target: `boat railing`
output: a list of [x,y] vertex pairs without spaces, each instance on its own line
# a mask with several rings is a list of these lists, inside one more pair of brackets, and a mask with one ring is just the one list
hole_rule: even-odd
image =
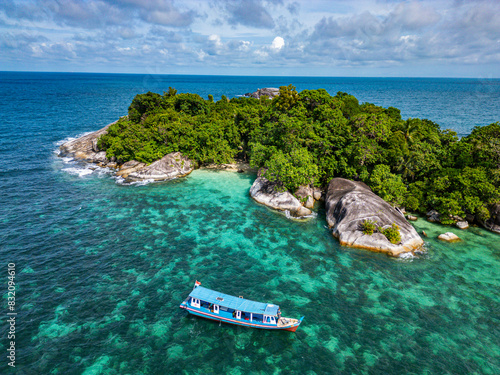
[[[228,308],[224,306],[219,306],[219,312],[214,312],[214,305],[206,302],[207,301],[201,301],[199,306],[193,306],[211,313],[221,314],[224,316],[227,314],[231,314],[233,319],[238,319],[234,314],[235,314],[236,310]],[[252,323],[256,323],[263,324],[261,323],[270,324],[270,323],[265,322],[262,316],[260,317],[253,314],[251,321]],[[292,323],[292,321],[286,318],[276,319],[276,325],[286,325]],[[249,314],[242,311],[242,315],[239,319],[244,320],[250,322],[250,318]],[[187,302],[189,298],[185,300]]]

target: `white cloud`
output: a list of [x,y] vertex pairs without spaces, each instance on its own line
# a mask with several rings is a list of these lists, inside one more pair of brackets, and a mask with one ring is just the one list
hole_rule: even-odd
[[200,61],[204,61],[204,60],[207,55],[203,50],[200,50],[196,52],[198,60]]
[[213,43],[216,47],[222,47],[222,44],[220,36],[215,34],[213,34],[208,37],[208,40]]
[[240,51],[248,51],[250,49],[251,43],[250,41],[240,41],[239,44],[240,45],[236,48]]
[[272,17],[261,0],[220,0],[223,9],[229,14],[228,22],[233,25],[243,25],[256,28],[271,29],[274,27],[274,21]]
[[271,47],[273,50],[278,51],[282,49],[284,47],[285,43],[284,39],[282,37],[276,36],[272,42]]
[[419,30],[437,23],[441,17],[435,9],[430,6],[426,6],[419,2],[405,2],[397,5],[395,9],[389,15],[387,19],[388,24],[397,28],[413,30]]
[[[446,71],[446,67],[461,64],[479,75],[499,75],[489,67],[500,64],[500,0],[411,0],[407,1],[379,0],[363,0],[358,2],[318,0],[299,2],[295,0],[149,0],[11,0],[2,2],[0,9],[0,70],[15,69],[22,64],[23,70],[36,70],[41,62],[58,70],[74,69],[67,61],[82,67],[98,67],[103,71],[114,71],[121,67],[139,66],[140,56],[147,56],[148,63],[172,67],[184,67],[183,73],[192,67],[194,75],[207,68],[225,74],[228,66],[247,72],[257,66],[271,69],[277,66],[299,70],[305,67],[346,67],[361,66],[369,68],[400,66],[440,66],[440,71]],[[481,68],[489,63],[487,72]]]

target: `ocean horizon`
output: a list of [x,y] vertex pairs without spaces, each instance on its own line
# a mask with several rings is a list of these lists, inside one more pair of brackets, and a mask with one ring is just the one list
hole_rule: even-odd
[[[421,217],[413,224],[418,232],[426,231],[424,254],[399,258],[340,246],[327,228],[324,207],[318,204],[311,219],[298,221],[253,202],[248,192],[256,174],[197,169],[186,177],[164,182],[125,184],[109,169],[102,169],[59,155],[58,148],[63,142],[101,128],[126,114],[134,95],[150,91],[162,93],[172,86],[179,92],[193,92],[205,98],[237,97],[261,88],[293,84],[299,90],[325,88],[329,93],[348,92],[363,102],[400,109],[403,118],[426,118],[465,137],[475,127],[500,121],[500,79],[430,78],[223,76],[94,73],[0,72],[0,154],[5,162],[0,172],[0,254],[3,261],[3,317],[0,327],[0,350],[9,353],[9,311],[15,311],[15,368],[9,366],[6,354],[0,362],[0,373],[50,374],[204,374],[208,373],[399,374],[447,373],[460,374],[500,374],[500,236],[477,226],[466,230],[430,223]],[[194,317],[179,308],[197,280],[208,288],[258,301],[279,304],[284,316],[306,317],[296,333],[267,331],[227,325]],[[8,273],[15,270],[15,309],[8,311]],[[453,230],[463,241],[451,244],[438,241],[438,234]]]
[[31,73],[38,73],[42,74],[46,73],[51,74],[92,74],[99,75],[103,74],[118,75],[139,75],[176,76],[221,77],[286,77],[293,78],[350,78],[361,79],[370,78],[393,79],[457,79],[486,80],[500,80],[500,77],[467,76],[395,76],[357,75],[359,76],[347,75],[280,75],[266,74],[262,75],[248,74],[196,74],[174,73],[160,73],[138,72],[128,72],[82,71],[62,71],[42,70],[38,71],[34,70],[0,70],[0,73],[18,73],[22,74]]

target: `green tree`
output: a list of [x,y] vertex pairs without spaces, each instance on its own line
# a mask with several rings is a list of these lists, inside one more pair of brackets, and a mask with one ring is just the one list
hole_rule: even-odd
[[364,234],[371,235],[375,232],[377,228],[376,223],[377,222],[369,219],[367,219],[362,222],[361,228]]
[[192,94],[189,93],[185,94],[177,94],[174,98],[174,106],[175,110],[179,112],[183,112],[189,115],[194,116],[208,113],[209,106],[205,100],[197,94]]
[[383,234],[392,244],[396,244],[400,242],[401,241],[401,237],[400,230],[399,226],[394,223],[388,228],[380,228],[379,226],[379,232]]
[[369,183],[375,193],[385,200],[395,205],[401,205],[404,201],[406,193],[406,188],[399,175],[391,174],[389,165],[379,164],[374,169],[369,179]]
[[459,139],[454,131],[441,130],[438,124],[426,119],[402,119],[400,111],[393,107],[385,108],[369,103],[360,104],[354,96],[341,92],[332,96],[324,89],[297,91],[293,85],[280,87],[280,96],[272,100],[239,97],[229,100],[224,96],[216,103],[210,94],[207,101],[195,94],[181,93],[170,87],[162,96],[152,92],[136,95],[130,104],[128,115],[109,127],[108,132],[98,140],[98,147],[106,151],[107,157],[123,162],[133,159],[149,163],[171,152],[180,151],[197,163],[227,163],[237,158],[250,161],[253,166],[267,168],[266,176],[284,189],[294,190],[300,185],[314,183],[325,187],[334,176],[362,180],[384,199],[395,205],[405,205],[409,210],[424,212],[431,208],[438,209],[444,222],[452,223],[456,215],[474,214],[482,221],[489,217],[489,208],[500,201],[500,126],[498,122],[487,126],[474,128],[470,135]]
[[297,148],[286,154],[280,150],[276,150],[265,164],[267,170],[264,176],[271,181],[278,182],[283,189],[287,189],[294,192],[300,185],[314,184],[318,174],[318,167],[313,163],[313,159],[310,153],[304,148]]
[[291,85],[285,86],[281,86],[279,89],[279,96],[273,100],[273,104],[275,108],[279,111],[284,112],[289,110],[298,102],[300,98],[294,86],[290,84]]
[[154,111],[158,109],[163,107],[163,99],[158,93],[148,92],[144,94],[139,94],[135,96],[128,110],[129,119],[134,123],[138,123],[144,119],[144,115],[149,112]]
[[350,119],[354,116],[360,112],[360,111],[359,101],[353,96],[343,92],[338,92],[335,98],[341,99],[340,100],[340,107],[342,111],[344,116],[348,119]]
[[175,88],[169,87],[167,92],[164,92],[164,97],[169,98],[175,96],[177,94],[177,90]]

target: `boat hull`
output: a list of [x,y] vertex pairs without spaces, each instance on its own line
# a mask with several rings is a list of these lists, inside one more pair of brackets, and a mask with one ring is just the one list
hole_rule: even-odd
[[243,326],[260,329],[277,330],[284,330],[288,331],[295,332],[298,327],[301,323],[303,318],[302,318],[295,323],[288,325],[279,326],[274,324],[268,324],[254,321],[250,322],[243,319],[234,319],[215,314],[200,308],[194,308],[190,306],[184,301],[180,306],[180,308],[187,310],[190,314],[211,320],[222,322],[229,324]]

